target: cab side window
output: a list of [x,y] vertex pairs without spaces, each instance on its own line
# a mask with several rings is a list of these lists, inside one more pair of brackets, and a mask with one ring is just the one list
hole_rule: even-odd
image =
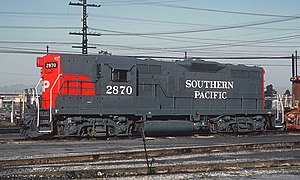
[[128,71],[126,70],[112,69],[112,81],[123,82],[127,82],[128,80]]

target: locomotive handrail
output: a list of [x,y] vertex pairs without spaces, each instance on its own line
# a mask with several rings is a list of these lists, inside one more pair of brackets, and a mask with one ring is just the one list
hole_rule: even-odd
[[[277,100],[276,105],[276,119],[280,119],[281,117],[281,122],[283,125],[284,121],[284,108],[282,100],[282,98],[278,93],[276,96],[276,102]],[[279,126],[276,125],[274,126],[279,128],[283,126],[281,125]]]
[[36,102],[37,114],[37,127],[39,127],[40,115],[39,117],[40,113],[39,98],[39,97],[38,93],[37,88],[40,84],[42,82],[42,78],[41,77],[34,89],[35,94],[36,92],[36,98],[33,94],[34,100]]
[[22,114],[22,119],[24,120],[25,106],[25,95],[26,97],[25,91],[23,91],[22,104],[22,112],[21,116]]
[[57,82],[60,77],[61,76],[64,74],[59,74],[53,84],[50,90],[50,109],[49,107],[50,111],[50,120],[48,121],[52,122],[52,93],[53,89]]

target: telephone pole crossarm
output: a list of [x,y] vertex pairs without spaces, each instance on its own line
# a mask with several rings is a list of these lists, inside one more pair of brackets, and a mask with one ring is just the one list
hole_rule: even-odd
[[94,7],[101,7],[101,5],[93,4],[88,4],[80,3],[76,3],[70,2],[69,5],[79,6],[83,6]]
[[[83,35],[83,33],[81,32],[69,32],[69,35]],[[92,36],[101,36],[101,34],[97,33],[86,33],[87,35]]]

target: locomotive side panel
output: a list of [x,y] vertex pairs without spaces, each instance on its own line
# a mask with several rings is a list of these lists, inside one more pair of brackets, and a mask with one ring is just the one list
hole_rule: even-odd
[[166,62],[161,62],[153,60],[140,60],[123,57],[99,56],[63,56],[62,65],[62,71],[66,74],[84,75],[94,83],[96,91],[96,96],[86,97],[76,93],[76,97],[67,97],[66,93],[61,95],[57,98],[58,104],[57,108],[61,109],[60,114],[77,114],[88,112],[87,114],[102,114],[111,115],[122,114],[139,115],[145,116],[149,113],[153,115],[160,116],[168,115],[173,116],[191,116],[194,112],[198,111],[203,115],[220,115],[234,112],[235,114],[256,113],[262,111],[262,98],[261,91],[262,87],[261,69],[253,67],[227,65],[211,62],[200,61]]
[[[259,74],[259,68],[239,67],[228,65],[222,65],[218,63],[198,62],[161,62],[150,60],[145,61],[128,59],[123,61],[122,57],[104,57],[98,58],[94,57],[91,59],[84,59],[68,60],[66,64],[61,65],[66,68],[62,68],[64,73],[82,74],[90,78],[98,89],[96,93],[97,101],[93,100],[82,103],[83,97],[79,98],[79,102],[72,102],[64,106],[69,107],[73,106],[69,104],[77,104],[78,108],[90,108],[95,109],[95,113],[114,112],[126,112],[129,114],[145,114],[150,112],[163,115],[167,113],[178,114],[191,115],[191,112],[200,111],[204,114],[220,114],[223,110],[235,111],[238,113],[243,113],[249,110],[262,110],[261,82],[262,80]],[[97,64],[101,64],[101,77],[97,76],[99,69]],[[73,98],[69,101],[77,101],[78,98]],[[256,75],[249,77],[251,73]],[[62,100],[60,104],[65,104]],[[71,61],[72,65],[68,65]]]
[[[198,60],[172,61],[141,60],[134,58],[118,56],[88,55],[73,55],[64,54],[60,55],[48,55],[38,60],[38,66],[42,68],[42,77],[44,82],[43,105],[44,111],[50,111],[51,132],[66,136],[92,136],[129,135],[133,132],[138,132],[141,126],[145,129],[146,134],[173,133],[190,133],[206,131],[215,132],[240,132],[263,131],[272,117],[270,113],[264,110],[263,80],[264,72],[262,68],[217,63]],[[52,65],[56,57],[57,66]]]

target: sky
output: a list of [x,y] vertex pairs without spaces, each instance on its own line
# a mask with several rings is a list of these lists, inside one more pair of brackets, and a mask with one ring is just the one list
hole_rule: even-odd
[[[288,57],[300,48],[300,14],[299,10],[300,0],[193,0],[87,0],[89,4],[100,4],[102,7],[88,7],[88,32],[101,34],[101,36],[88,36],[89,44],[96,49],[89,49],[89,54],[95,54],[104,51],[117,55],[155,56],[162,57],[183,57],[186,50],[189,57],[197,57],[209,61],[216,61],[222,63],[241,64],[264,67],[266,72],[265,85],[272,84],[277,91],[282,92],[291,87],[290,79],[291,75],[291,59],[282,57]],[[71,45],[79,45],[81,41],[81,36],[69,35],[69,32],[81,32],[82,7],[76,6],[70,6],[68,0],[10,0],[1,2],[0,11],[0,86],[6,86],[16,84],[34,85],[38,82],[40,69],[36,67],[36,58],[45,54],[47,44],[50,52],[67,53],[80,53],[81,49],[74,49]],[[252,59],[243,59],[246,57],[252,57]],[[260,59],[256,57],[263,57],[268,59]],[[77,4],[78,0],[72,0]]]

